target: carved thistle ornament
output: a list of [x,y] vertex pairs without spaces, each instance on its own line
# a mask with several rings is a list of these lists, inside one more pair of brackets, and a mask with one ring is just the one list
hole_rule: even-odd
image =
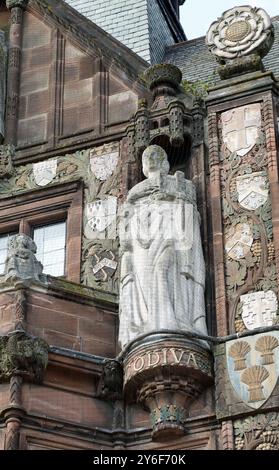
[[274,36],[273,27],[269,15],[261,8],[253,8],[249,6],[239,6],[224,12],[222,16],[216,21],[212,23],[207,33],[206,42],[211,53],[216,57],[219,62],[240,58],[251,54],[255,54],[261,57],[265,56],[268,52],[273,44]]
[[250,407],[256,409],[260,408],[272,394],[279,375],[279,331],[272,331],[274,332],[260,334],[240,340],[239,339],[227,342],[226,346],[227,368],[230,381],[237,395]]

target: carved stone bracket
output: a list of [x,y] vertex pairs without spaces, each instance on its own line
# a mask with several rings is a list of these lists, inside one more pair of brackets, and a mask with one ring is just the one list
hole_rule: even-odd
[[48,362],[48,344],[43,339],[30,336],[24,332],[16,332],[8,336],[0,336],[0,381],[4,381],[8,380],[15,375],[19,375],[26,378],[31,381],[40,382],[43,380],[43,374]]
[[204,388],[212,382],[211,359],[209,351],[202,345],[172,337],[161,338],[156,342],[149,343],[150,337],[145,342],[128,354],[124,360],[124,393],[128,402],[138,402],[145,408],[149,410],[153,431],[152,435],[153,439],[162,439],[166,436],[174,438],[184,433],[187,416],[190,405],[200,394]]
[[121,363],[116,360],[108,359],[103,364],[102,375],[101,375],[97,392],[96,397],[110,401],[115,402],[122,400],[123,396],[123,369]]

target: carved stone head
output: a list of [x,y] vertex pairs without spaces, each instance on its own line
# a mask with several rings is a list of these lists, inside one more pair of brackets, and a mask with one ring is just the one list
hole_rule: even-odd
[[5,268],[5,280],[21,279],[24,280],[31,279],[39,281],[43,281],[44,277],[42,274],[43,268],[42,264],[37,260],[35,254],[37,250],[36,245],[32,239],[28,235],[21,234],[13,237],[9,240],[8,251]]
[[12,237],[9,241],[8,250],[9,254],[12,250],[13,254],[15,251],[18,256],[20,256],[27,251],[28,252],[32,252],[29,254],[35,254],[37,250],[35,242],[28,236],[26,235],[19,235]]
[[163,148],[157,145],[152,145],[147,147],[143,153],[142,158],[143,173],[148,179],[151,175],[151,173],[155,173],[157,172],[163,175],[167,175],[169,171],[169,166],[167,154]]

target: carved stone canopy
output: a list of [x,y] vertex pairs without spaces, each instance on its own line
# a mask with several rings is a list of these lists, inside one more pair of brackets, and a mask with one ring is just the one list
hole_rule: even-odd
[[217,59],[221,63],[228,60],[237,59],[253,54],[262,57],[266,55],[272,46],[274,38],[274,32],[270,17],[262,8],[247,6],[238,6],[224,12],[222,16],[216,21],[212,23],[207,33],[206,42],[210,51]]

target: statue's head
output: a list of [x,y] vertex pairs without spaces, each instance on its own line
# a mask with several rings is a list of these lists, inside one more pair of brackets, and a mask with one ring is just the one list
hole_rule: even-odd
[[160,172],[162,174],[167,175],[169,171],[169,166],[167,154],[163,148],[157,145],[151,145],[147,147],[143,153],[142,158],[143,174],[148,178],[150,175],[150,173]]
[[35,242],[28,236],[23,234],[19,234],[21,235],[16,235],[10,238],[9,240],[8,247],[8,251],[12,250],[13,251],[17,252],[18,251],[23,251],[21,250],[29,251],[31,255],[31,253],[36,253],[37,249]]

